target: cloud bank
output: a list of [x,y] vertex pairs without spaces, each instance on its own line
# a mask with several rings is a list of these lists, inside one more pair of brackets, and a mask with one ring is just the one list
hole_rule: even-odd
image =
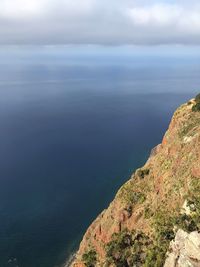
[[0,44],[99,44],[111,45],[134,44],[148,45],[165,44],[185,44],[200,45],[200,5],[199,0],[194,0],[186,1],[182,0],[176,1],[148,0],[122,0],[31,0],[0,0]]

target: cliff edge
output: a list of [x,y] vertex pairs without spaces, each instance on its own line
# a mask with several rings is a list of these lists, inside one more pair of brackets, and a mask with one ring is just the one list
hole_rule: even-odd
[[[200,239],[198,232],[200,229],[200,95],[191,100],[177,109],[172,119],[169,127],[162,141],[162,143],[153,149],[149,158],[145,165],[139,169],[131,176],[130,180],[121,187],[109,207],[101,213],[88,229],[84,236],[74,262],[71,266],[76,267],[110,266],[125,267],[133,266],[138,267],[142,266],[147,267],[160,267],[165,265],[167,267],[180,266],[200,266],[200,258],[193,256],[191,265],[184,265],[179,261],[182,251],[180,247],[184,247],[187,240],[196,233],[197,254],[199,253]],[[180,238],[181,232],[185,239]],[[172,266],[172,259],[175,259]],[[181,244],[177,243],[181,239]]]

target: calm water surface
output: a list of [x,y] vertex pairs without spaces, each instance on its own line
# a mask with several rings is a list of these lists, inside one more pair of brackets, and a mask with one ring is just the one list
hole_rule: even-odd
[[77,246],[80,239],[89,224],[104,207],[110,202],[119,186],[125,182],[133,170],[143,164],[147,158],[152,147],[160,142],[169,122],[170,118],[176,107],[197,93],[200,83],[200,58],[193,55],[165,56],[136,53],[130,49],[98,49],[65,47],[53,48],[0,48],[0,267],[54,267],[63,262]]

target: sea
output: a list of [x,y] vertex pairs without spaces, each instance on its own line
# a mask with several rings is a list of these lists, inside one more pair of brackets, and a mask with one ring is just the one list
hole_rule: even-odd
[[102,210],[106,208],[122,184],[129,179],[132,172],[145,163],[153,147],[160,143],[176,108],[196,95],[200,90],[200,54],[197,48],[177,47],[96,46],[92,45],[44,46],[1,46],[0,51],[0,267],[55,267],[62,266],[78,247],[80,241],[88,226]]

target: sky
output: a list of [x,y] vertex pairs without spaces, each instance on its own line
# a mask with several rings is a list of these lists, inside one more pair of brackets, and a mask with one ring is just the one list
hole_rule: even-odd
[[46,45],[67,44],[128,45],[169,45],[173,44],[190,45],[200,45],[200,0],[137,0],[0,0],[0,44],[11,44],[15,45],[22,44],[42,44]]

